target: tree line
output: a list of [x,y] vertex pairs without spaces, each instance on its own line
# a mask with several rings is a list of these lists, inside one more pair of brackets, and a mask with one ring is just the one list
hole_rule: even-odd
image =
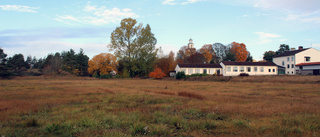
[[78,54],[72,49],[69,51],[64,51],[60,53],[58,52],[54,54],[48,54],[46,57],[37,59],[38,58],[29,56],[25,59],[22,54],[16,54],[11,57],[7,58],[7,54],[4,53],[3,49],[0,48],[0,76],[6,78],[12,76],[35,75],[39,75],[51,73],[60,74],[64,72],[67,72],[74,75],[81,76],[88,76],[88,63],[89,57],[85,54],[81,48]]
[[[0,47],[0,73],[1,77],[26,75],[38,75],[50,73],[61,74],[66,72],[78,76],[90,76],[104,78],[113,76],[120,77],[148,77],[146,76],[157,78],[168,76],[171,70],[173,72],[177,64],[182,63],[209,63],[214,64],[223,61],[237,61],[242,62],[249,61],[253,61],[251,56],[244,43],[232,42],[231,44],[225,45],[218,43],[204,45],[198,50],[194,49],[190,49],[186,46],[182,46],[178,52],[176,57],[173,51],[166,55],[160,54],[162,50],[156,47],[157,40],[152,32],[149,23],[145,26],[134,19],[130,18],[124,18],[119,25],[111,34],[111,42],[107,47],[115,54],[107,53],[96,54],[90,61],[88,56],[84,54],[82,49],[77,53],[72,49],[60,53],[50,54],[43,58],[38,59],[35,57],[28,56],[25,61],[23,54],[16,54],[12,57],[7,58],[3,50]],[[288,47],[285,46],[276,53],[286,51]]]

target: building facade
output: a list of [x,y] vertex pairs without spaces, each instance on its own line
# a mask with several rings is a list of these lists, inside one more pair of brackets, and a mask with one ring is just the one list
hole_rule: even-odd
[[222,69],[220,65],[218,64],[178,64],[175,69],[176,73],[184,71],[186,75],[199,74],[204,74],[204,73],[212,75],[215,74],[221,74]]
[[279,55],[277,55],[273,57],[273,61],[276,65],[281,66],[285,68],[285,74],[294,75],[299,73],[299,67],[296,66],[296,64],[305,63],[317,62],[320,61],[320,51],[317,50],[312,48],[302,49],[304,48],[300,46],[298,50],[294,50],[285,52]]
[[222,68],[222,72],[223,76],[237,76],[241,74],[242,73],[246,73],[250,75],[277,75],[278,73],[278,67],[275,63],[271,62],[238,62],[228,61],[224,61],[220,63],[220,64]]

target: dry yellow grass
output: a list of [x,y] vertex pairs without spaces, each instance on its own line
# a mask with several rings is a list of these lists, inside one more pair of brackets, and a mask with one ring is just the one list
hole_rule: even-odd
[[[30,118],[37,119],[34,129],[42,135],[64,135],[48,128],[56,124],[61,126],[61,130],[67,130],[72,135],[80,136],[93,135],[130,135],[170,136],[179,135],[210,136],[249,136],[265,136],[320,136],[320,85],[316,83],[318,77],[310,76],[316,82],[306,83],[286,81],[280,77],[267,77],[265,82],[249,82],[258,77],[235,78],[228,82],[210,82],[163,80],[121,79],[102,80],[91,78],[40,76],[42,77],[25,77],[8,80],[0,80],[0,125],[5,128],[0,129],[0,135],[11,136],[16,132],[24,134],[38,135],[37,133],[26,129],[26,125],[30,125]],[[117,124],[107,128],[103,121],[111,117],[112,121],[118,118],[124,122],[113,122]],[[81,128],[81,132],[77,129],[65,129],[67,124]],[[149,132],[140,131],[138,126],[151,128]],[[305,76],[297,78],[307,79]],[[138,121],[133,118],[137,117]]]

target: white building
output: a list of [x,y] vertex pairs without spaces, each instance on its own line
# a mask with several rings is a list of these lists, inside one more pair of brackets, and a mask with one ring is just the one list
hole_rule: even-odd
[[222,68],[222,72],[223,76],[237,76],[241,73],[246,73],[250,75],[277,75],[278,73],[278,67],[275,63],[271,62],[238,62],[224,61],[220,63],[220,64]]
[[178,64],[175,69],[176,73],[181,72],[181,71],[185,72],[186,75],[198,74],[202,74],[204,73],[213,75],[211,74],[220,74],[222,69],[220,65],[218,64]]
[[319,62],[320,60],[320,51],[317,50],[312,48],[302,49],[304,48],[300,46],[298,50],[294,50],[285,52],[279,55],[277,55],[273,57],[273,61],[276,65],[280,66],[285,67],[285,71],[284,74],[288,74],[293,75],[298,73],[299,71],[299,67],[296,67],[296,64],[305,63],[315,62]]

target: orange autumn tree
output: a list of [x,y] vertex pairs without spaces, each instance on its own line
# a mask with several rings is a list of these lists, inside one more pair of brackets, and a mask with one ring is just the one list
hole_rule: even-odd
[[159,68],[155,68],[155,70],[149,74],[149,78],[150,77],[158,79],[162,78],[166,76],[165,72],[164,74],[163,71]]
[[94,74],[101,75],[106,74],[110,74],[110,72],[115,71],[117,72],[117,66],[118,64],[117,59],[113,54],[107,53],[102,53],[98,55],[96,55],[88,62],[89,68],[88,67],[89,74],[94,75]]
[[169,54],[157,59],[154,65],[154,68],[159,68],[167,75],[169,75],[170,71],[176,70],[175,69],[175,68],[177,64],[174,59],[174,54],[172,50]]
[[206,59],[206,62],[209,63],[210,63],[213,58],[213,57],[215,54],[213,48],[211,44],[207,44],[203,46],[202,47],[200,50],[200,54],[201,52]]
[[231,51],[234,55],[235,53],[236,61],[241,62],[245,62],[247,58],[249,53],[246,48],[246,45],[242,43],[233,42],[231,45],[232,45],[231,50],[230,48],[230,53]]

